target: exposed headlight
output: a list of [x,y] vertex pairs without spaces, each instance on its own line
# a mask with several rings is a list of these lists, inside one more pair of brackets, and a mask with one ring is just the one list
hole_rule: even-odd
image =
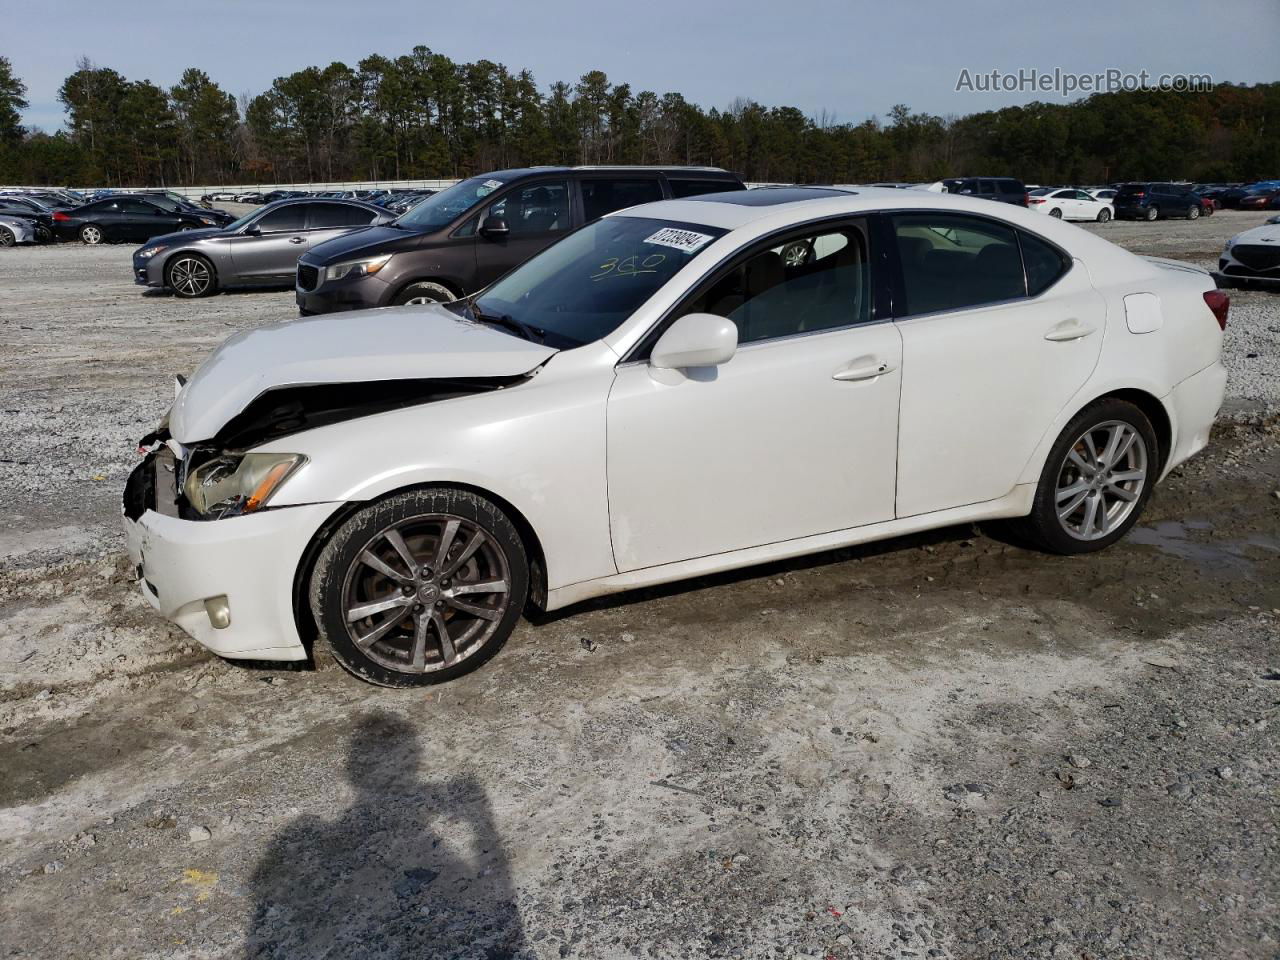
[[166,249],[166,245],[156,245],[144,248],[138,251],[135,256],[141,259],[147,259],[152,257],[162,251]]
[[330,266],[325,269],[325,281],[341,279],[348,276],[360,277],[375,274],[385,266],[391,258],[393,254],[387,254],[377,257],[351,261],[341,263]]
[[199,217],[198,219],[203,223],[209,225],[216,225],[216,221],[214,219],[205,217]]
[[222,454],[189,471],[183,490],[188,503],[198,513],[210,519],[217,519],[252,513],[263,507],[274,493],[292,473],[306,462],[306,458],[296,454],[270,453]]

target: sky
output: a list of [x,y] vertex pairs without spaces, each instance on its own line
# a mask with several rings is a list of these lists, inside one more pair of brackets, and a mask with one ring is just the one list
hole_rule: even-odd
[[844,122],[860,122],[901,102],[918,111],[955,116],[1035,100],[1065,102],[1080,95],[1026,90],[983,92],[979,75],[1024,71],[1093,73],[1207,74],[1216,82],[1252,83],[1280,80],[1280,0],[1076,0],[1070,4],[976,0],[960,3],[937,0],[778,0],[739,2],[724,0],[547,0],[462,4],[423,0],[378,0],[360,5],[338,0],[208,0],[171,6],[91,0],[0,0],[0,50],[29,88],[25,124],[53,131],[65,120],[56,92],[81,55],[134,79],[171,87],[187,66],[199,67],[233,95],[260,93],[278,76],[338,59],[353,66],[367,54],[401,55],[419,43],[460,62],[485,58],[533,73],[541,89],[597,68],[639,90],[674,91],[705,107],[726,107],[738,96]]

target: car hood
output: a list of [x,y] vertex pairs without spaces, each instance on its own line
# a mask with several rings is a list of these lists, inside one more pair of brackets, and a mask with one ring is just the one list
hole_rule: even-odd
[[301,318],[244,331],[229,338],[206,359],[178,394],[169,417],[169,434],[182,445],[208,440],[257,397],[267,391],[280,387],[404,380],[516,377],[531,372],[556,352],[555,348],[527,341],[488,326],[469,321],[438,305],[417,305]]
[[1261,243],[1275,244],[1280,245],[1280,223],[1273,224],[1270,223],[1248,230],[1234,236],[1227,242],[1228,247],[1242,243],[1246,244]]
[[149,247],[159,245],[170,246],[183,245],[200,240],[229,236],[224,229],[216,227],[187,230],[154,237],[148,240],[144,246]]
[[302,258],[304,262],[319,266],[327,266],[366,255],[370,256],[413,249],[419,246],[426,235],[422,233],[390,226],[371,226],[356,229],[319,244],[307,252]]

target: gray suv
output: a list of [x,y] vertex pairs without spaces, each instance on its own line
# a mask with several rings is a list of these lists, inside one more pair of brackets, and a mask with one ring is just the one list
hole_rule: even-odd
[[359,229],[392,221],[396,215],[376,206],[354,200],[287,199],[266,205],[221,228],[183,231],[152,238],[132,255],[136,284],[169,289],[182,298],[207,296],[222,288],[237,286],[287,286],[293,283],[298,257],[316,245]]
[[739,176],[717,168],[614,166],[610,167],[540,167],[497,171],[469,178],[423,200],[391,224],[342,237],[310,248],[297,262],[296,302],[303,315],[392,305],[450,301],[479,291],[579,226],[619,209],[653,201],[746,189]]

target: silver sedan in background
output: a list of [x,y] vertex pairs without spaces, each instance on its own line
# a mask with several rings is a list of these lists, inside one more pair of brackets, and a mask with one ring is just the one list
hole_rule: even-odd
[[0,216],[0,247],[7,247],[22,243],[37,243],[36,228],[35,223],[18,217]]
[[184,231],[153,238],[133,254],[134,282],[144,286],[169,289],[182,298],[208,296],[219,289],[236,286],[293,286],[298,257],[312,247],[347,232],[395,220],[395,214],[376,206],[354,200],[299,198],[278,201],[257,209],[223,228]]

